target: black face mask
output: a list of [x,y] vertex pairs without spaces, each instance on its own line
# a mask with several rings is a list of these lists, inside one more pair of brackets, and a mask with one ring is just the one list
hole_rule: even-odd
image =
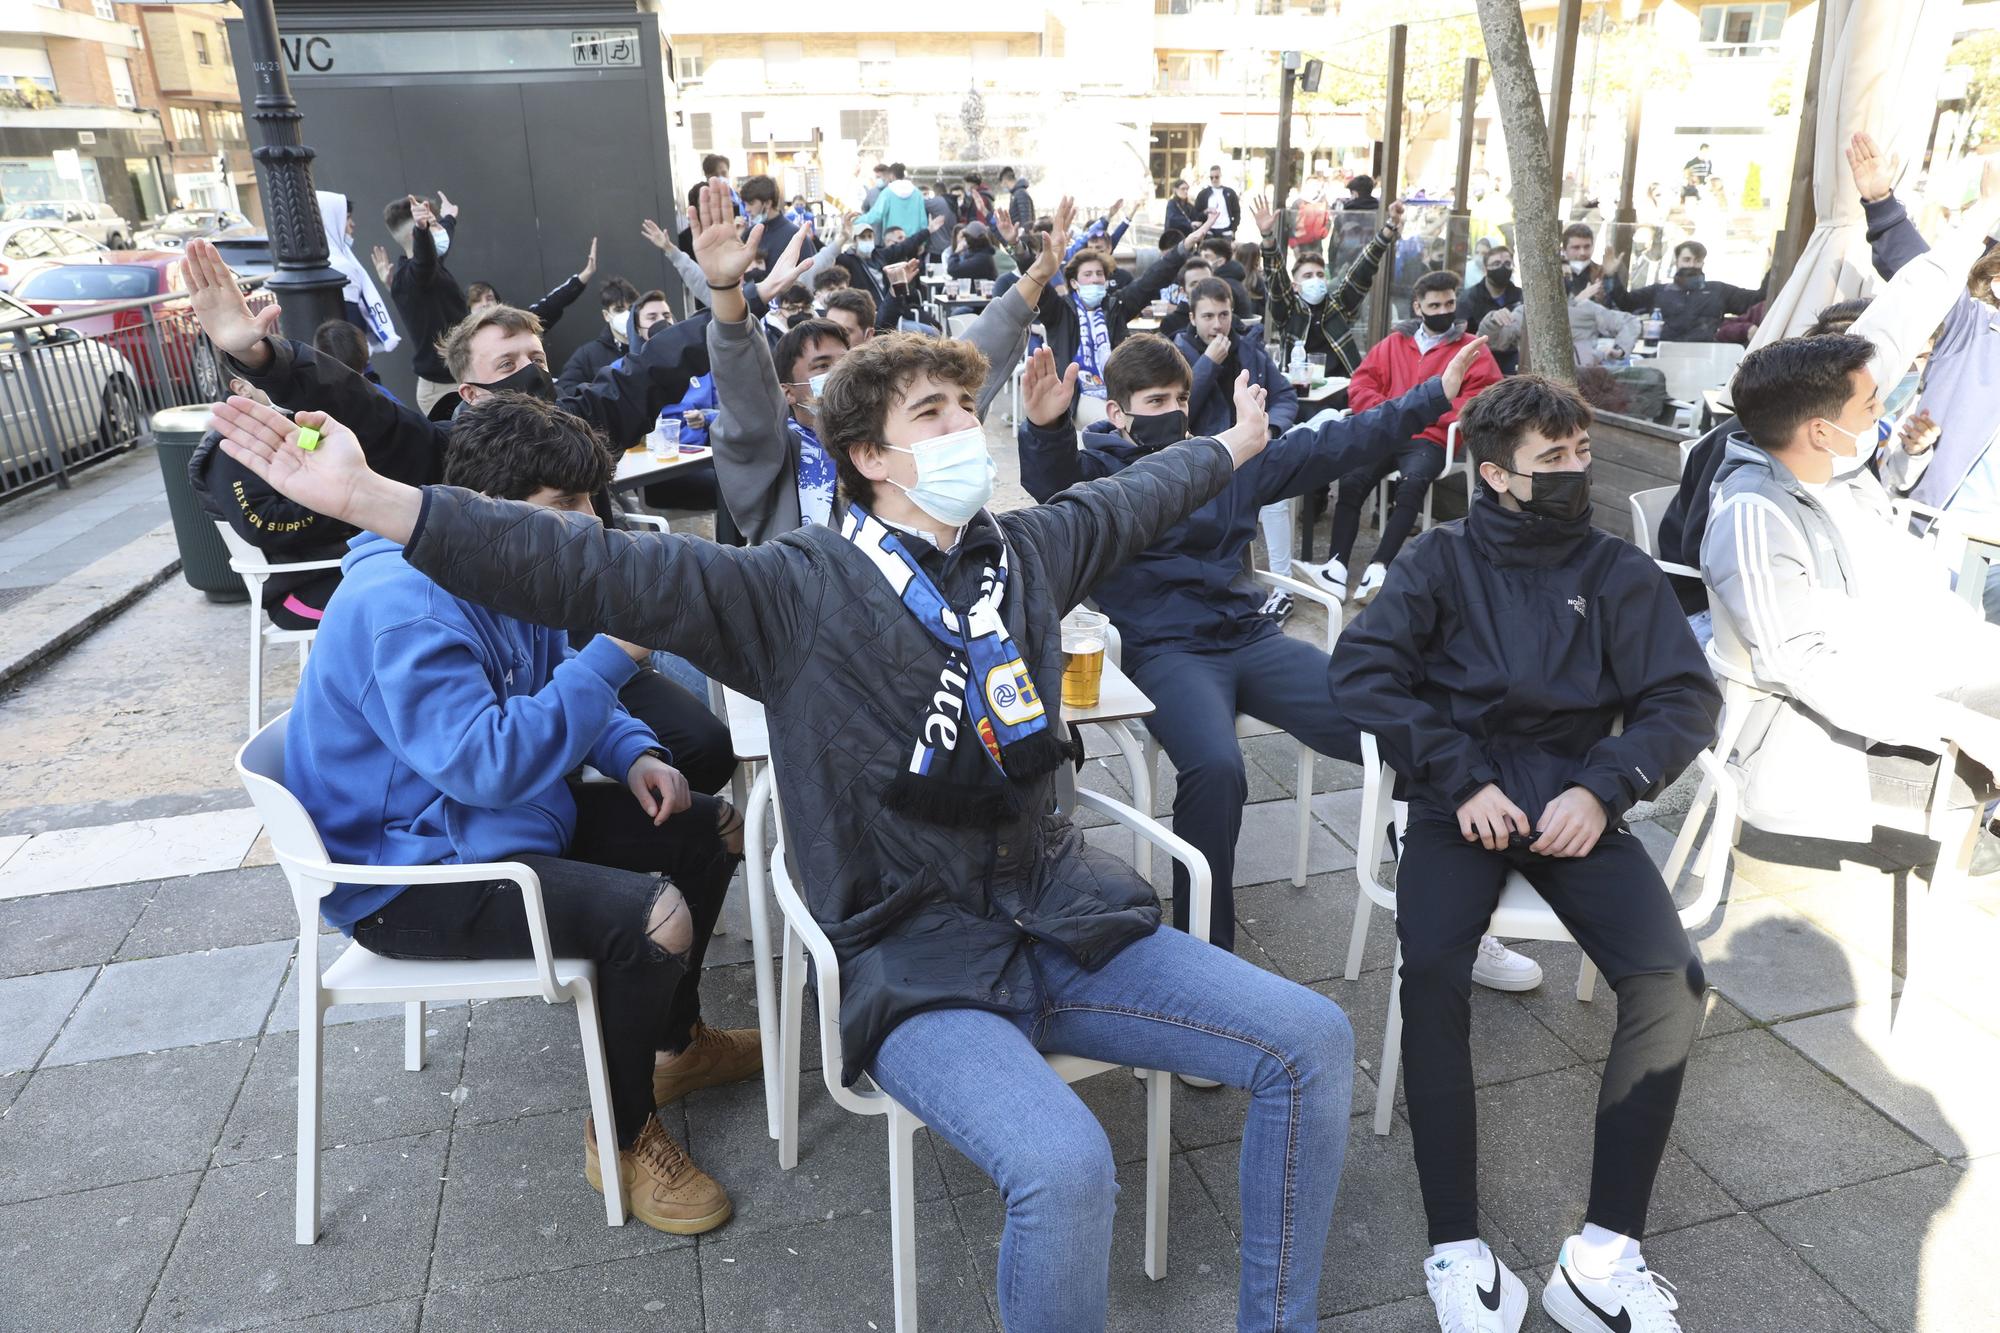
[[1684,269],[1676,272],[1675,281],[1678,285],[1693,290],[1702,290],[1705,286],[1705,276],[1702,269]]
[[1530,474],[1531,480],[1531,496],[1520,504],[1525,512],[1560,522],[1574,521],[1590,511],[1591,470],[1588,466],[1580,471],[1547,471]]
[[1129,418],[1126,432],[1129,438],[1143,450],[1150,452],[1187,440],[1187,413],[1183,410],[1176,410],[1156,415],[1134,415]]
[[1511,280],[1513,269],[1511,265],[1489,265],[1485,271],[1488,279],[1492,282],[1503,287],[1507,285]]
[[1456,311],[1450,311],[1441,313],[1427,314],[1422,316],[1424,327],[1433,334],[1442,334],[1448,332],[1456,322]]
[[489,383],[466,381],[471,385],[493,392],[509,392],[522,393],[545,402],[554,403],[557,399],[556,383],[545,367],[531,360],[517,370],[497,381]]

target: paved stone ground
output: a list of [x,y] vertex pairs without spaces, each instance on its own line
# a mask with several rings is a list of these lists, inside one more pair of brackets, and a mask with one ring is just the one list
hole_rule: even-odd
[[[244,833],[126,843],[243,807],[228,766],[242,726],[243,608],[214,606],[171,581],[52,664],[0,694],[0,1292],[0,1328],[30,1330],[302,1328],[350,1330],[599,1328],[889,1330],[886,1165],[880,1123],[847,1116],[827,1098],[809,1041],[799,1167],[779,1170],[755,1085],[704,1092],[666,1113],[668,1125],[733,1195],[736,1219],[698,1242],[603,1224],[600,1201],[579,1176],[585,1084],[570,1011],[515,1000],[432,1011],[427,1069],[402,1071],[399,1019],[369,1010],[335,1012],[327,1048],[323,1238],[309,1249],[291,1243],[296,918],[281,876]],[[2000,891],[1990,879],[1936,912],[1937,951],[1909,964],[1898,920],[1908,886],[1849,849],[1783,842],[1746,834],[1727,905],[1701,937],[1713,994],[1654,1209],[1649,1259],[1679,1285],[1690,1330],[2000,1330],[1983,1265],[2000,1212],[2000,1019],[1989,972],[2000,951]],[[1369,1130],[1394,937],[1378,912],[1358,982],[1339,979],[1354,903],[1358,770],[1328,759],[1317,763],[1312,875],[1303,889],[1287,882],[1293,752],[1283,736],[1247,740],[1252,792],[1239,868],[1238,933],[1245,956],[1336,998],[1357,1028],[1355,1119],[1321,1294],[1322,1329],[1370,1333],[1426,1327],[1421,1207],[1402,1114],[1386,1139]],[[1529,945],[1549,980],[1531,996],[1474,995],[1485,1234],[1531,1284],[1581,1217],[1596,1074],[1616,1011],[1612,997],[1576,1002],[1574,946]],[[1113,1261],[1113,1327],[1158,1332],[1232,1327],[1242,1093],[1175,1088],[1170,1276],[1156,1285],[1140,1271],[1142,1111],[1138,1084],[1114,1074],[1077,1089],[1106,1124],[1126,1178]],[[928,1134],[919,1144],[920,1301],[931,1329],[997,1328],[991,1288],[1003,1209],[989,1182]],[[749,1025],[755,1018],[747,945],[719,940],[703,988],[712,1021]],[[278,652],[266,676],[270,708],[289,698],[296,665]],[[1096,757],[1086,784],[1123,794],[1123,763]],[[1664,815],[1637,830],[1662,856],[1674,822]],[[10,897],[8,885],[48,888],[74,864],[77,888]]]

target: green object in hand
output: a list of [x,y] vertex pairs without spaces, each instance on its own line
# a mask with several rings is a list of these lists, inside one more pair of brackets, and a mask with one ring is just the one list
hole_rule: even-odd
[[319,445],[321,437],[319,432],[315,429],[310,427],[300,427],[297,442],[297,446],[301,449],[308,452],[316,450]]

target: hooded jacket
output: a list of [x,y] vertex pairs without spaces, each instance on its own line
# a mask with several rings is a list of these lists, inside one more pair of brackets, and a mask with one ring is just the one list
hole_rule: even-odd
[[885,185],[873,204],[855,224],[857,229],[861,226],[872,226],[879,238],[890,228],[901,227],[909,238],[926,233],[928,216],[923,198],[917,185],[906,179],[897,179]]
[[1031,182],[1026,175],[1019,175],[1008,200],[1008,212],[1011,220],[1019,230],[1024,232],[1030,229],[1036,220],[1035,207],[1030,191]]
[[625,346],[607,325],[593,338],[579,346],[564,365],[557,381],[559,392],[573,392],[594,379],[603,369],[612,364],[625,354]]
[[[1110,346],[1114,350],[1126,338],[1128,321],[1158,296],[1159,291],[1175,278],[1188,257],[1184,243],[1166,252],[1131,283],[1108,292],[1099,308],[1105,316]],[[1073,288],[1058,288],[1056,280],[1045,287],[1036,313],[1059,369],[1077,360],[1081,342],[1080,316]]]
[[347,278],[341,294],[348,308],[348,318],[367,333],[371,352],[393,352],[401,340],[373,276],[354,253],[347,231],[349,210],[347,197],[333,191],[320,190],[315,192],[328,246],[329,264]]
[[[1227,488],[1157,538],[1131,562],[1098,582],[1090,594],[1121,632],[1123,668],[1132,672],[1147,655],[1164,652],[1225,650],[1283,631],[1261,610],[1268,591],[1252,583],[1243,558],[1258,530],[1258,511],[1267,504],[1320,491],[1349,471],[1376,466],[1450,405],[1439,382],[1433,380],[1372,411],[1288,431],[1240,468]],[[1024,417],[1017,431],[1021,484],[1036,500],[1046,502],[1079,483],[1117,474],[1154,454],[1119,434],[1108,421],[1096,422],[1079,438],[1066,422],[1046,428]]]
[[[1414,336],[1422,321],[1412,320],[1395,325],[1390,334],[1374,346],[1353,373],[1348,390],[1349,408],[1361,412],[1403,392],[1423,381],[1440,375],[1470,337],[1463,322],[1455,324],[1444,339],[1428,352],[1421,352]],[[1469,367],[1459,394],[1451,409],[1418,436],[1440,447],[1446,443],[1450,424],[1456,420],[1459,407],[1503,377],[1489,350],[1482,349]]]
[[[948,827],[888,811],[881,794],[904,766],[947,657],[867,557],[834,528],[815,525],[749,548],[722,547],[684,535],[614,533],[583,517],[490,500],[456,488],[431,487],[407,548],[408,561],[452,593],[528,623],[594,629],[684,655],[704,674],[765,703],[788,858],[805,901],[841,961],[842,1079],[851,1084],[898,1022],[939,1007],[1033,1015],[1041,1003],[1037,951],[1058,948],[1092,969],[1159,927],[1160,906],[1152,888],[1120,859],[1090,846],[1055,806],[1057,773],[1023,783],[1025,814],[992,828]],[[1194,440],[1042,505],[973,519],[949,554],[914,542],[917,557],[948,599],[961,608],[976,595],[986,561],[1004,537],[1011,564],[1002,610],[1042,699],[1059,700],[1063,659],[1059,619],[1109,574],[1222,490],[1232,475],[1230,454],[1215,440]]]
[[1177,334],[1175,344],[1192,369],[1193,378],[1188,411],[1190,432],[1197,435],[1219,435],[1235,423],[1233,392],[1238,373],[1248,371],[1251,385],[1263,387],[1267,392],[1266,410],[1272,438],[1282,435],[1296,423],[1298,414],[1297,392],[1282,370],[1267,354],[1258,336],[1232,328],[1230,351],[1219,366],[1205,354],[1206,343],[1190,327]]
[[1669,784],[1714,737],[1721,699],[1701,653],[1658,567],[1635,546],[1592,528],[1589,513],[1567,523],[1504,507],[1482,486],[1466,519],[1440,525],[1415,539],[1389,568],[1387,584],[1338,638],[1330,665],[1331,690],[1356,728],[1374,734],[1398,778],[1398,795],[1447,818],[1488,782],[1496,785],[1532,820],[1572,785],[1592,792],[1615,822],[1637,801]]
[[[407,563],[401,547],[370,532],[354,539],[295,697],[285,754],[285,784],[304,804],[334,861],[358,864],[423,865],[498,861],[528,853],[562,855],[575,831],[576,808],[564,779],[583,762],[620,777],[658,740],[617,703],[617,689],[638,669],[624,649],[600,635],[579,653],[570,652],[562,632],[511,618],[452,596]],[[402,886],[344,885],[322,900],[322,918],[343,931],[402,892]]]
[[1747,665],[1778,694],[1757,704],[1736,751],[1746,773],[1743,818],[1763,829],[1800,836],[1866,843],[1874,825],[1866,748],[1873,742],[1941,750],[1931,717],[1912,706],[1913,699],[1943,693],[1969,669],[1984,670],[1996,658],[2000,635],[1948,589],[1944,571],[1894,518],[1882,484],[1865,467],[1833,482],[1860,512],[1878,518],[1886,539],[1864,559],[1852,551],[1824,507],[1783,463],[1738,433],[1728,437],[1716,476],[1701,557],[1719,651]]

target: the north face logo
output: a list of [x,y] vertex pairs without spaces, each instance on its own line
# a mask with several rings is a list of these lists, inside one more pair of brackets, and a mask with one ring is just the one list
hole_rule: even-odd
[[1583,596],[1579,595],[1568,600],[1568,605],[1580,616],[1586,615],[1586,601]]

